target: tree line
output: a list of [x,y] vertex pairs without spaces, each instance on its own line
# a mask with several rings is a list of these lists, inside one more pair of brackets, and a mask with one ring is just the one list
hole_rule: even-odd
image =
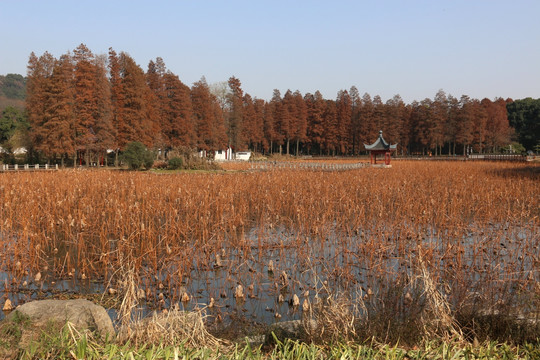
[[209,151],[224,149],[229,146],[238,151],[249,150],[265,153],[328,155],[356,155],[364,152],[363,143],[372,143],[383,129],[386,141],[398,144],[398,154],[462,154],[471,150],[477,153],[496,152],[509,143],[514,131],[509,122],[507,107],[511,100],[473,99],[465,95],[457,99],[441,90],[432,98],[405,104],[398,94],[384,103],[380,96],[361,95],[356,87],[339,91],[335,100],[324,99],[320,92],[302,94],[298,91],[287,90],[283,95],[276,89],[269,101],[255,98],[244,92],[240,80],[233,76],[225,83],[209,85],[204,78],[189,87],[167,68],[161,58],[150,61],[145,72],[126,52],[116,53],[112,48],[107,55],[95,55],[82,43],[73,51],[56,58],[47,52],[38,57],[32,52],[28,63],[26,85],[26,111],[30,151],[42,157],[62,163],[67,160],[91,162],[105,157],[109,150],[121,151],[129,142],[138,141],[150,148],[165,150],[179,147]]

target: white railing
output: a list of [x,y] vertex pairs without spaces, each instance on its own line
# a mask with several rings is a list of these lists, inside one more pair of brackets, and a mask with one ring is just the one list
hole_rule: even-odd
[[368,163],[347,163],[343,164],[335,163],[295,162],[279,162],[265,161],[263,162],[251,162],[250,166],[252,170],[259,170],[282,169],[304,170],[321,171],[341,171],[352,170],[361,168],[365,167],[369,165]]
[[472,154],[468,155],[468,160],[481,160],[502,161],[526,161],[526,156],[521,155],[517,154]]
[[1,164],[0,167],[0,171],[26,171],[47,170],[58,170],[59,168],[58,164],[53,165],[45,164],[29,164],[19,165],[17,164],[13,165],[5,164]]

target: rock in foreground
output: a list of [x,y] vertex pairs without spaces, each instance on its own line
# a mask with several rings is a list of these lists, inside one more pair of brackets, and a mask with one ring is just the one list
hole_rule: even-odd
[[84,299],[77,299],[73,300],[42,300],[29,302],[18,307],[7,317],[12,320],[16,315],[16,311],[28,317],[34,326],[38,327],[45,326],[48,322],[64,323],[69,321],[76,329],[81,330],[89,329],[98,333],[105,337],[108,333],[110,337],[116,334],[111,319],[104,308],[89,301]]

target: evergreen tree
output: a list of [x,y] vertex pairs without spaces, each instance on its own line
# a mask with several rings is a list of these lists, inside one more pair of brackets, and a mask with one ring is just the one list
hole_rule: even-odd
[[474,137],[473,138],[474,115],[474,108],[473,101],[467,95],[463,95],[460,99],[460,108],[457,116],[456,129],[456,143],[463,145],[463,155],[466,156],[467,147],[472,144]]
[[245,139],[247,144],[248,148],[255,149],[256,144],[258,140],[256,137],[257,115],[255,108],[254,102],[252,98],[248,93],[243,96],[243,120],[242,133],[241,138]]
[[123,110],[124,106],[123,89],[120,58],[112,48],[109,48],[108,61],[109,76],[111,96],[112,119],[112,125],[114,130],[113,134],[115,135],[114,144],[115,142],[115,153],[116,157],[115,162],[115,166],[118,166],[118,152],[120,147],[125,145],[127,141],[124,133],[122,133],[126,127],[126,122]]
[[[388,100],[385,104],[385,122],[383,126],[384,136],[385,140],[390,143],[398,143],[398,150],[404,151],[404,146],[406,149],[407,143],[407,137],[402,134],[406,130],[407,120],[408,122],[405,104],[399,95],[395,95],[393,98]],[[402,139],[406,141],[405,143],[401,143]]]
[[312,149],[322,155],[324,138],[324,115],[326,108],[326,103],[320,92],[316,91],[313,95],[308,93],[304,98],[307,106],[308,122],[308,133],[310,153]]
[[326,104],[322,119],[323,139],[324,148],[328,155],[335,155],[339,145],[338,138],[338,130],[337,109],[335,101],[329,100],[324,101]]
[[165,117],[162,121],[163,132],[170,145],[174,147],[182,146],[190,148],[196,145],[195,130],[193,123],[193,111],[191,99],[190,89],[179,80],[178,76],[169,72],[164,75],[165,93],[166,95],[164,101]]
[[228,106],[229,110],[228,117],[228,135],[231,146],[237,151],[247,149],[246,141],[243,137],[243,91],[241,88],[241,84],[240,80],[233,76],[234,77],[229,78],[228,84],[230,91],[228,98]]
[[273,153],[273,145],[277,139],[277,134],[275,131],[275,123],[273,113],[273,104],[269,102],[265,102],[264,106],[263,129],[264,136],[263,143],[263,151]]
[[295,114],[294,113],[295,122],[295,126],[293,136],[293,138],[296,142],[296,149],[295,153],[298,157],[300,149],[300,143],[307,141],[307,107],[304,101],[304,98],[298,90],[293,93]]
[[119,64],[120,83],[113,91],[113,97],[116,101],[115,107],[120,107],[115,110],[116,118],[116,128],[118,136],[118,144],[121,149],[129,142],[139,141],[148,146],[153,146],[153,132],[155,124],[153,123],[156,119],[152,117],[152,104],[155,104],[155,98],[146,83],[146,77],[144,72],[127,53],[122,52],[119,56],[118,60]]
[[46,83],[44,90],[44,109],[39,128],[34,128],[39,131],[34,133],[36,137],[35,148],[40,151],[48,158],[55,158],[59,157],[63,166],[66,157],[74,155],[76,148],[76,131],[75,126],[77,122],[74,116],[73,102],[74,98],[73,91],[73,67],[70,55],[65,55],[58,60],[51,76]]
[[359,122],[360,142],[363,144],[372,144],[374,137],[374,133],[378,133],[377,127],[375,123],[374,116],[374,109],[373,102],[370,95],[366,93],[362,96],[361,105],[359,112]]
[[342,154],[348,153],[351,148],[350,143],[351,131],[352,103],[351,98],[349,94],[346,90],[339,90],[336,100],[337,122],[337,141],[338,151]]
[[435,150],[435,155],[439,155],[442,153],[442,149],[446,136],[447,129],[446,128],[448,121],[448,104],[446,95],[443,90],[439,90],[435,96],[432,104],[431,119],[431,123],[429,127],[432,139],[430,143],[434,144]]
[[77,120],[74,125],[75,131],[75,139],[77,150],[85,154],[86,163],[95,162],[102,163],[108,149],[115,147],[115,131],[112,121],[112,110],[110,86],[107,77],[105,59],[96,56],[82,43],[74,52],[73,58],[74,62],[74,115]]
[[500,98],[493,102],[488,99],[483,99],[481,103],[485,110],[487,116],[486,133],[486,145],[489,149],[490,152],[499,152],[500,148],[510,143],[511,134],[512,134],[509,124],[506,106],[506,102]]
[[515,129],[518,141],[528,150],[534,150],[538,152],[540,150],[535,150],[540,147],[540,99],[533,99],[529,97],[524,99],[513,101],[508,101],[507,107],[509,123]]
[[358,89],[354,86],[352,86],[349,91],[350,96],[351,100],[351,112],[350,129],[349,133],[351,140],[352,154],[356,156],[362,148],[360,138],[361,140],[361,127],[360,116],[361,100]]
[[274,141],[277,146],[278,144],[279,152],[282,155],[285,138],[286,127],[288,129],[288,114],[286,114],[287,109],[285,107],[281,95],[280,91],[278,89],[274,89],[273,94],[271,101],[272,114],[273,122],[273,126],[275,137]]
[[204,77],[199,81],[194,83],[191,89],[191,99],[193,114],[195,121],[195,126],[197,142],[197,148],[204,150],[218,150],[217,145],[216,135],[214,132],[215,115],[212,95],[205,78]]

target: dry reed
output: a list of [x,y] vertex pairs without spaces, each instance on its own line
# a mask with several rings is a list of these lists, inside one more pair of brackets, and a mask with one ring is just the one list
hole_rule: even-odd
[[[120,313],[127,324],[138,300],[144,295],[146,305],[167,308],[188,296],[191,304],[215,300],[215,311],[234,299],[234,289],[240,284],[244,290],[254,284],[241,303],[246,307],[265,299],[278,299],[280,291],[288,300],[296,293],[312,290],[308,300],[314,306],[315,287],[309,273],[316,272],[332,293],[363,291],[370,314],[385,311],[399,319],[415,313],[411,306],[423,300],[424,318],[439,318],[435,326],[426,328],[425,332],[453,332],[455,314],[466,307],[494,309],[503,302],[527,315],[535,311],[539,259],[540,179],[539,165],[500,163],[440,162],[413,162],[399,161],[390,169],[365,168],[347,171],[325,172],[288,168],[259,171],[161,175],[110,171],[62,171],[51,173],[0,173],[0,270],[7,276],[0,289],[17,306],[13,293],[26,289],[47,289],[53,282],[70,281],[78,284],[94,280],[115,289],[125,300]],[[381,307],[376,300],[391,291],[396,291],[395,301]],[[412,261],[420,253],[422,264]],[[352,296],[351,304],[358,303],[357,296]],[[333,299],[335,306],[340,309],[339,301]],[[279,311],[268,312],[270,318]],[[292,317],[300,315],[291,310]]]
[[135,321],[130,324],[121,327],[118,336],[119,342],[130,342],[136,346],[144,344],[159,344],[167,346],[183,344],[187,348],[199,349],[204,347],[216,350],[218,349],[225,351],[230,348],[230,343],[225,340],[217,338],[212,335],[207,331],[202,310],[188,311],[181,311],[176,307],[165,313],[155,313],[151,316]]

